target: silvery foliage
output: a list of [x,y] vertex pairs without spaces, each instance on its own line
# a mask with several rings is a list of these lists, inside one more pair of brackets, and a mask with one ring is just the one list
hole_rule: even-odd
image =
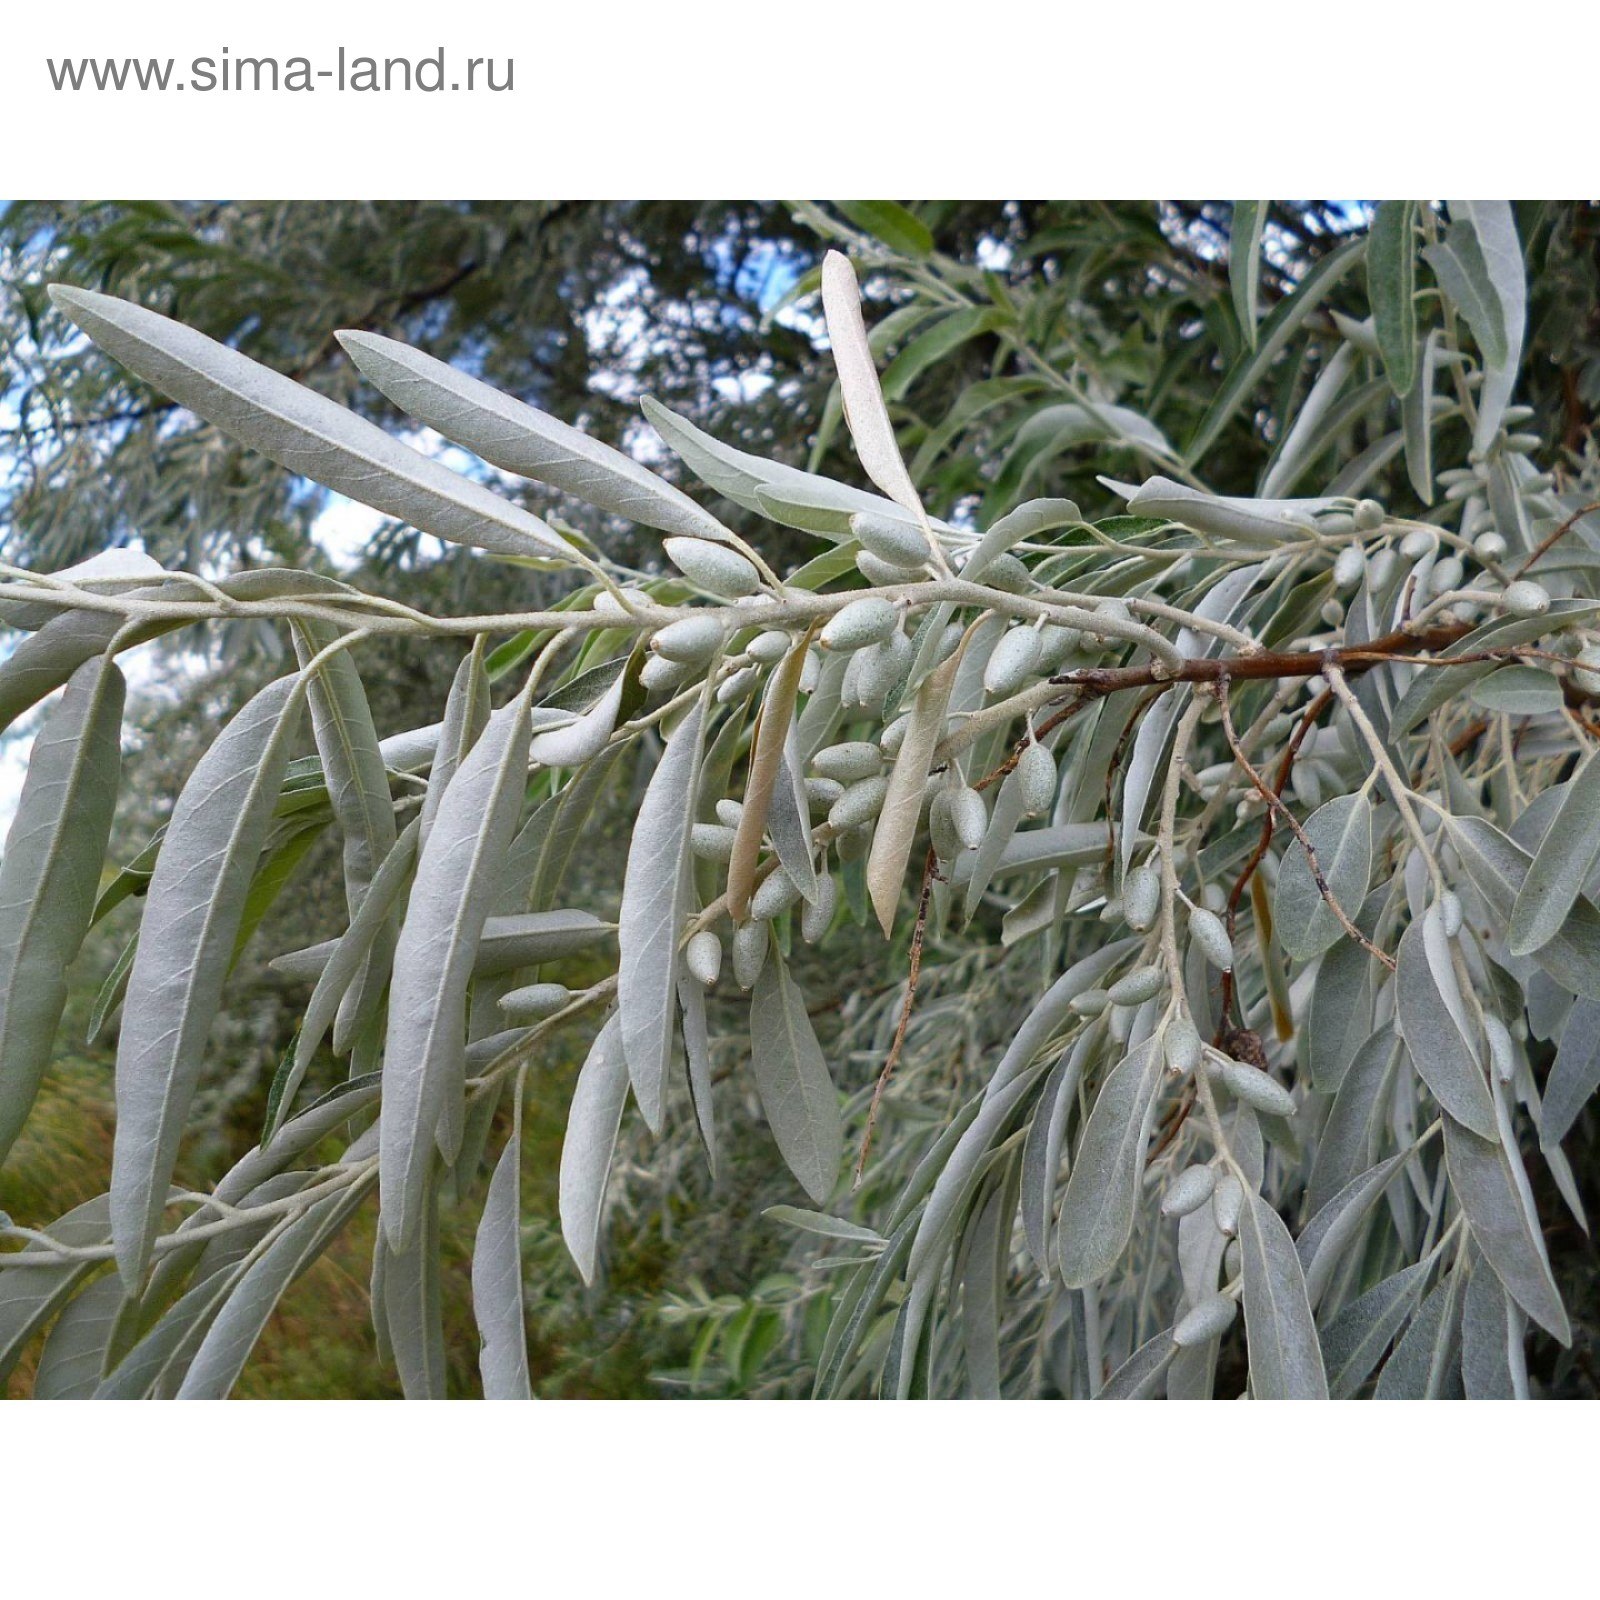
[[[258,571],[212,583],[125,554],[50,577],[6,568],[0,600],[25,639],[0,667],[6,721],[65,685],[41,732],[0,872],[0,1158],[19,1134],[55,1047],[67,970],[93,921],[132,892],[145,896],[137,949],[118,971],[117,1135],[108,1195],[11,1233],[24,1247],[0,1256],[0,1374],[41,1331],[41,1395],[226,1395],[281,1294],[367,1202],[380,1208],[373,1316],[409,1395],[444,1392],[437,1258],[441,1191],[480,1197],[472,1288],[486,1394],[528,1396],[518,1235],[521,1111],[532,1066],[559,1030],[589,1037],[559,1174],[562,1229],[583,1278],[600,1280],[619,1140],[690,1133],[719,1164],[711,1016],[748,1018],[741,1076],[797,1186],[770,1224],[797,1230],[794,1324],[827,1325],[811,1372],[816,1394],[1202,1396],[1525,1395],[1527,1327],[1570,1338],[1531,1196],[1532,1163],[1580,1210],[1560,1144],[1600,1079],[1600,760],[1594,756],[1599,522],[1573,515],[1588,497],[1542,473],[1512,397],[1525,317],[1522,257],[1507,205],[1391,203],[1258,323],[1255,265],[1264,208],[1237,217],[1233,285],[1243,352],[1184,451],[1128,408],[1073,390],[1050,421],[1064,447],[1104,449],[1128,512],[1093,524],[1067,501],[1025,501],[983,528],[930,516],[900,450],[850,261],[832,252],[819,275],[843,412],[870,489],[735,451],[652,402],[646,415],[710,497],[815,539],[815,557],[785,574],[697,500],[617,452],[419,352],[363,332],[340,335],[351,358],[400,408],[500,469],[552,485],[665,536],[656,570],[637,573],[291,381],[147,310],[75,288],[54,291],[61,310],[136,375],[286,467],[492,560],[572,570],[576,586],[552,612],[432,619],[305,572]],[[349,926],[329,943],[278,957],[309,995],[305,1024],[273,1087],[261,1140],[206,1197],[172,1190],[173,1169],[232,961],[286,855],[327,829],[342,839]],[[274,619],[299,661],[220,730],[155,844],[99,891],[116,804],[122,651],[160,634],[237,614]],[[1340,323],[1250,499],[1209,493],[1204,453],[1364,247],[1372,318]],[[382,733],[359,676],[363,641],[380,631],[423,634],[464,655],[436,726]],[[797,971],[849,919],[882,930],[885,974],[922,973],[846,1019],[847,1055],[825,1055]],[[565,870],[605,785],[640,785],[616,924],[562,901]],[[1363,491],[1400,458],[1423,514],[1393,516]],[[324,1047],[349,1061],[349,1081],[315,1099],[301,1085]],[[1005,325],[1004,310],[962,308],[937,350]],[[614,974],[582,986],[568,958],[610,953]],[[854,1186],[845,1159],[877,1134]],[[487,1149],[509,1098],[511,1138]]]

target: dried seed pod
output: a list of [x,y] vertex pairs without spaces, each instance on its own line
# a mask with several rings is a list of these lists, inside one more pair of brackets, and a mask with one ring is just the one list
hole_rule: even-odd
[[1260,1069],[1241,1062],[1229,1060],[1222,1069],[1223,1082],[1238,1099],[1255,1109],[1269,1115],[1285,1117],[1294,1116],[1296,1105],[1291,1093]]
[[1038,632],[1030,626],[1018,626],[1012,628],[999,639],[985,664],[983,683],[986,693],[995,698],[1004,698],[1016,692],[1035,670],[1040,654],[1040,641]]
[[1048,811],[1054,799],[1057,775],[1055,760],[1051,752],[1041,744],[1035,741],[1028,744],[1019,757],[1015,771],[1019,794],[1025,816],[1036,816]]
[[1125,1007],[1137,1006],[1155,997],[1164,988],[1165,976],[1160,967],[1150,965],[1137,968],[1110,986],[1108,993],[1112,1004]]
[[1574,668],[1571,676],[1573,685],[1585,694],[1600,695],[1600,646],[1585,645],[1574,659]]
[[724,638],[724,626],[721,619],[709,613],[685,617],[661,629],[650,638],[649,646],[656,654],[673,662],[696,665],[710,658]]
[[930,841],[935,854],[941,861],[951,862],[960,854],[963,848],[960,838],[956,833],[950,805],[951,791],[942,787],[936,790],[929,805],[929,819]]
[[695,675],[696,664],[681,663],[662,656],[652,656],[643,663],[640,673],[640,684],[648,691],[670,691],[683,685]]
[[1168,1218],[1178,1218],[1189,1214],[1198,1209],[1212,1194],[1216,1186],[1217,1174],[1213,1167],[1206,1165],[1191,1165],[1176,1176],[1167,1189],[1160,1206],[1161,1215]]
[[913,648],[908,637],[898,628],[882,642],[861,652],[861,665],[857,682],[858,693],[862,704],[880,709],[888,693],[909,669]]
[[1145,932],[1154,925],[1160,906],[1161,884],[1158,872],[1150,865],[1144,864],[1130,869],[1124,879],[1122,899],[1122,915],[1129,927],[1138,932]]
[[1066,658],[1081,647],[1082,637],[1077,629],[1057,624],[1046,624],[1040,631],[1040,654],[1035,668],[1043,675],[1055,671]]
[[886,586],[897,585],[916,580],[920,574],[885,561],[865,550],[857,551],[855,559],[857,569],[873,586]]
[[844,784],[832,778],[816,777],[809,777],[804,780],[804,785],[809,808],[826,812],[840,797],[844,791]]
[[1189,918],[1189,935],[1211,965],[1221,971],[1229,971],[1233,968],[1234,956],[1231,942],[1222,919],[1210,911],[1198,908],[1191,911]]
[[1530,580],[1518,580],[1507,586],[1500,598],[1501,604],[1505,611],[1516,616],[1532,617],[1542,615],[1547,612],[1550,604],[1550,596],[1542,586]]
[[793,645],[791,635],[783,630],[769,630],[758,634],[746,647],[746,652],[754,662],[765,665],[771,665],[782,659]]
[[1164,1042],[1165,1061],[1170,1071],[1180,1075],[1187,1075],[1197,1068],[1201,1060],[1202,1042],[1196,1026],[1188,1016],[1178,1016],[1167,1026]]
[[877,817],[887,795],[888,783],[886,778],[879,776],[862,780],[849,786],[829,810],[828,823],[836,830],[843,831],[871,821]]
[[1244,1198],[1243,1188],[1237,1177],[1227,1172],[1217,1180],[1212,1199],[1214,1220],[1220,1232],[1229,1237],[1236,1235]]
[[691,829],[691,850],[696,857],[705,860],[722,863],[731,861],[736,836],[734,828],[708,823],[695,823]]
[[1206,1343],[1226,1331],[1234,1321],[1237,1313],[1237,1304],[1231,1297],[1219,1294],[1204,1299],[1180,1319],[1173,1330],[1173,1341],[1182,1349]]
[[990,588],[1009,593],[1023,593],[1032,586],[1032,579],[1026,567],[1018,557],[1009,553],[1004,553],[994,558],[983,570],[979,581]]
[[988,830],[988,813],[981,795],[970,786],[961,785],[947,789],[952,828],[963,849],[976,849],[982,842]]
[[870,512],[859,512],[850,517],[850,530],[864,550],[882,562],[902,571],[902,578],[906,569],[919,569],[927,563],[931,554],[926,538],[921,529],[912,524]]
[[732,939],[732,967],[735,981],[742,990],[750,990],[759,977],[767,959],[770,937],[769,924],[763,921],[748,921],[736,927]]
[[690,974],[706,988],[714,987],[720,974],[722,959],[722,944],[716,934],[708,930],[703,930],[690,937],[685,952],[685,965]]
[[857,651],[868,645],[879,643],[898,627],[899,613],[891,602],[880,597],[868,596],[848,603],[827,622],[819,637],[820,644],[827,650],[843,652]]
[[847,783],[878,775],[882,771],[883,757],[880,748],[870,741],[848,741],[829,746],[817,752],[811,761],[812,770],[819,776]]
[[547,982],[532,984],[512,991],[500,998],[499,1007],[511,1023],[520,1024],[537,1022],[564,1008],[571,999],[571,991],[561,983]]
[[664,539],[663,548],[667,556],[691,582],[701,589],[724,598],[734,598],[755,593],[761,585],[756,568],[742,555],[725,545],[694,537],[675,536]]
[[734,672],[719,685],[716,695],[717,703],[724,705],[731,704],[747,697],[754,691],[760,681],[761,673],[755,667],[745,667]]
[[777,868],[761,881],[751,896],[750,909],[752,919],[761,922],[769,921],[786,911],[800,898],[799,888],[782,868]]
[[1366,570],[1366,562],[1363,550],[1357,545],[1349,545],[1340,551],[1333,568],[1333,582],[1339,590],[1351,590],[1358,586]]
[[809,945],[816,944],[826,933],[832,923],[836,905],[836,885],[832,875],[825,870],[821,870],[818,875],[816,900],[802,905],[800,920],[802,939]]

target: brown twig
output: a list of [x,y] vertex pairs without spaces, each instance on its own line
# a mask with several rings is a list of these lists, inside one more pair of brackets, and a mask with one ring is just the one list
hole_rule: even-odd
[[926,856],[920,902],[911,940],[907,986],[891,1049],[875,1084],[852,1187],[859,1187],[870,1152],[883,1096],[902,1052],[915,1000],[920,974],[924,938],[930,908],[932,888],[937,874],[937,856],[931,845]]
[[1600,510],[1600,501],[1583,506],[1568,518],[1538,545],[1515,571],[1514,577],[1520,579],[1572,529],[1584,516]]
[[1319,893],[1347,934],[1391,971],[1396,969],[1395,960],[1367,939],[1347,914],[1329,886],[1314,848],[1298,819],[1255,768],[1242,748],[1233,725],[1228,700],[1228,686],[1225,679],[1218,687],[1217,694],[1224,732],[1236,760],[1263,799],[1282,816],[1305,852],[1310,872]]

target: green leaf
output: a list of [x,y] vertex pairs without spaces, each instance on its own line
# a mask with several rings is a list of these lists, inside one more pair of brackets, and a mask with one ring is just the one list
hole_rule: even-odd
[[1451,1186],[1480,1250],[1509,1294],[1533,1320],[1566,1346],[1572,1340],[1569,1320],[1553,1278],[1527,1181],[1519,1160],[1509,1154],[1498,1133],[1493,1140],[1482,1139],[1448,1115],[1444,1119],[1445,1155]]
[[62,700],[37,734],[0,865],[0,1164],[25,1124],[51,1054],[67,993],[66,975],[91,924],[102,865],[114,816],[120,768],[120,733],[125,687],[121,671],[103,658],[95,658],[75,671]]
[[99,1277],[67,1304],[51,1329],[41,1352],[31,1395],[36,1400],[86,1399],[93,1395],[104,1373],[112,1334],[123,1312],[126,1296],[124,1285],[115,1272]]
[[[9,1376],[26,1345],[96,1269],[93,1261],[29,1265],[28,1256],[47,1252],[46,1246],[30,1241],[21,1252],[6,1254],[0,1273],[0,1385]],[[73,1249],[101,1247],[110,1241],[109,1195],[98,1195],[50,1223],[45,1231],[59,1243]]]
[[362,1200],[366,1190],[355,1183],[347,1192],[335,1193],[315,1202],[286,1226],[245,1270],[205,1335],[176,1395],[181,1399],[224,1399],[230,1392],[280,1298],[296,1278],[315,1262]]
[[1492,1272],[1479,1264],[1473,1271],[1467,1285],[1462,1311],[1461,1336],[1461,1364],[1464,1389],[1467,1399],[1528,1399],[1528,1385],[1524,1347],[1526,1325],[1522,1315]]
[[1559,1146],[1586,1103],[1600,1086],[1600,1006],[1594,999],[1580,998],[1567,1017],[1556,1056],[1545,1086],[1540,1127],[1540,1144],[1546,1151]]
[[887,1245],[888,1241],[872,1229],[821,1212],[788,1205],[778,1205],[763,1209],[762,1215],[772,1220],[824,1238],[881,1248]]
[[1120,1260],[1132,1234],[1139,1195],[1143,1159],[1161,1080],[1161,1054],[1149,1041],[1129,1053],[1109,1075],[1096,1098],[1077,1149],[1060,1210],[1058,1229],[1061,1276],[1067,1288],[1082,1288],[1103,1278]]
[[1259,1194],[1247,1192],[1239,1223],[1247,1345],[1252,1394],[1258,1399],[1327,1399],[1328,1391],[1322,1356],[1299,1257],[1287,1228],[1274,1210]]
[[1516,956],[1536,953],[1562,930],[1600,853],[1600,758],[1590,756],[1565,786],[1559,807],[1541,841],[1515,899],[1506,936],[1507,948]]
[[727,542],[733,537],[722,524],[677,489],[627,455],[465,373],[400,342],[370,333],[343,331],[336,336],[362,372],[400,408],[497,467],[551,485],[608,512],[667,533]]
[[863,318],[859,289],[854,271],[846,257],[830,250],[823,263],[823,303],[833,357],[837,368],[846,423],[867,476],[891,499],[920,518],[923,514],[921,503],[903,463],[885,403]]
[[531,1399],[524,1315],[520,1237],[520,1128],[515,1128],[496,1165],[475,1239],[471,1273],[473,1309],[481,1339],[479,1361],[485,1399]]
[[855,226],[899,254],[920,259],[930,254],[934,246],[933,236],[925,223],[910,210],[897,201],[835,201],[836,208]]
[[[1316,854],[1322,877],[1348,918],[1354,921],[1367,894],[1372,860],[1372,810],[1364,790],[1328,801],[1304,823],[1304,832]],[[1273,908],[1273,930],[1286,952],[1296,960],[1308,961],[1345,936],[1344,929],[1322,895],[1312,875],[1309,857],[1298,837],[1286,847],[1275,890]]]
[[521,812],[530,744],[527,695],[494,714],[445,791],[419,857],[415,878],[395,951],[386,1044],[379,1155],[381,1213],[391,1251],[403,1254],[417,1225],[437,1134],[447,1161],[453,1159],[460,1137],[459,1111],[464,1092],[466,1000],[481,937]]
[[1494,1109],[1474,1030],[1457,980],[1450,945],[1437,904],[1409,926],[1399,945],[1395,989],[1398,1026],[1418,1073],[1442,1108],[1484,1138],[1498,1138]]
[[1187,445],[1185,455],[1190,462],[1200,460],[1248,398],[1292,336],[1354,264],[1365,247],[1365,238],[1354,238],[1331,250],[1309,271],[1295,290],[1274,309],[1260,328],[1254,350],[1234,365]]
[[842,1158],[843,1135],[838,1096],[806,1010],[803,996],[788,974],[780,953],[773,949],[762,968],[752,995],[750,1021],[753,1076],[766,1118],[783,1159],[813,1201],[823,1203],[836,1183]]
[[1403,398],[1411,392],[1417,380],[1417,320],[1415,302],[1416,258],[1415,229],[1417,201],[1384,201],[1379,203],[1370,231],[1366,263],[1369,296],[1379,348],[1393,393]]
[[629,1085],[629,1072],[621,1050],[619,1017],[615,1014],[601,1028],[580,1071],[571,1102],[559,1170],[559,1208],[563,1237],[586,1285],[594,1282],[603,1202]]
[[218,1007],[252,881],[300,721],[302,680],[289,676],[267,686],[242,709],[198,763],[176,802],[152,876],[124,1007],[116,1064],[117,1119],[111,1185],[111,1217],[119,1270],[132,1288],[148,1263],[209,1032]]
[[574,557],[573,547],[536,517],[395,440],[373,424],[310,389],[181,324],[131,303],[76,288],[52,285],[52,301],[102,349],[152,386],[281,466],[442,539],[511,556]]
[[618,931],[620,958],[617,989],[621,1046],[640,1111],[652,1132],[661,1132],[674,1029],[680,939],[690,896],[692,861],[689,845],[703,745],[704,701],[697,700],[672,736],[640,804],[629,848]]
[[1455,1364],[1460,1296],[1459,1276],[1453,1271],[1440,1281],[1423,1302],[1380,1375],[1375,1397],[1381,1400],[1409,1400],[1434,1399],[1447,1397]]
[[1476,450],[1489,450],[1511,397],[1521,358],[1527,311],[1526,275],[1512,207],[1509,201],[1449,201],[1450,224],[1442,241],[1422,251],[1437,279],[1469,324],[1484,359],[1484,381],[1477,398],[1478,414],[1473,439]]
[[1269,208],[1269,202],[1256,200],[1233,202],[1229,242],[1229,276],[1235,316],[1247,347],[1253,350],[1256,344],[1257,310],[1262,235]]
[[1409,1313],[1432,1266],[1428,1263],[1417,1263],[1388,1278],[1342,1309],[1327,1327],[1322,1342],[1332,1399],[1350,1399],[1368,1378]]

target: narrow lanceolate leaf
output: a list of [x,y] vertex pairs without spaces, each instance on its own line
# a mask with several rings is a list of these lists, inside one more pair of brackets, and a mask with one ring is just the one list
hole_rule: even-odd
[[438,1177],[434,1175],[424,1189],[422,1219],[403,1251],[390,1251],[383,1236],[377,1242],[373,1276],[381,1285],[382,1323],[406,1399],[442,1399],[446,1397],[446,1365],[441,1299]]
[[1526,275],[1512,207],[1509,201],[1449,201],[1450,224],[1443,241],[1422,251],[1439,281],[1470,326],[1484,360],[1484,381],[1478,396],[1478,414],[1473,441],[1475,449],[1487,452],[1495,437],[1511,395],[1520,363],[1526,326],[1527,296]]
[[66,974],[90,925],[114,813],[120,766],[120,730],[125,685],[118,667],[98,657],[75,672],[62,699],[36,737],[0,867],[0,1163],[25,1123],[49,1058],[66,997]]
[[417,1220],[437,1131],[444,1118],[447,1143],[464,1086],[466,997],[484,925],[499,888],[500,875],[519,818],[526,781],[529,738],[529,705],[525,696],[492,716],[488,728],[462,763],[444,795],[422,851],[395,954],[385,1055],[379,1170],[382,1219],[392,1250],[404,1251]]
[[1416,201],[1380,201],[1369,235],[1367,258],[1367,279],[1377,341],[1391,387],[1398,397],[1409,395],[1417,379],[1417,321],[1415,305],[1416,252],[1414,230],[1417,207]]
[[[30,1255],[50,1253],[44,1245],[30,1242],[21,1252],[6,1255],[6,1266],[0,1270],[0,1387],[4,1384],[26,1345],[96,1268],[92,1260],[28,1265]],[[101,1194],[50,1223],[45,1230],[51,1239],[72,1249],[104,1246],[109,1240],[109,1197]]]
[[1148,1042],[1131,1052],[1113,1071],[1100,1089],[1077,1150],[1062,1203],[1058,1224],[1060,1266],[1064,1283],[1070,1288],[1083,1288],[1108,1274],[1122,1256],[1133,1230],[1145,1149],[1161,1077],[1161,1054]]
[[[308,692],[314,736],[325,774],[329,796],[344,839],[344,869],[347,904],[352,916],[358,908],[372,879],[396,839],[397,833],[385,765],[364,687],[348,648],[324,658],[309,681]],[[303,670],[315,655],[337,639],[337,629],[319,621],[297,621],[294,627],[296,650]]]
[[116,1064],[116,1126],[111,1187],[112,1229],[120,1271],[131,1287],[147,1266],[212,1021],[217,1011],[250,887],[300,722],[303,684],[296,676],[271,683],[244,707],[198,763],[177,801],[152,876],[124,1007]]
[[1431,1266],[1420,1262],[1383,1281],[1341,1310],[1326,1327],[1322,1343],[1331,1399],[1352,1398],[1369,1376],[1413,1306]]
[[804,997],[789,976],[776,949],[769,956],[755,985],[751,1008],[752,1067],[762,1106],[782,1156],[811,1199],[823,1204],[837,1180],[843,1149],[842,1123],[836,1091],[806,1010]]
[[1094,1394],[1093,1398],[1101,1400],[1134,1400],[1155,1398],[1179,1349],[1172,1339],[1171,1330],[1163,1330],[1133,1352]]
[[97,1279],[69,1302],[51,1329],[41,1352],[31,1395],[36,1400],[86,1399],[92,1397],[106,1369],[108,1347],[126,1298],[126,1289],[115,1272]]
[[1255,345],[1262,234],[1268,211],[1268,202],[1258,200],[1233,202],[1229,244],[1229,277],[1234,310],[1246,345],[1253,349]]
[[603,1202],[629,1085],[628,1069],[621,1050],[619,1018],[614,1014],[600,1030],[581,1069],[572,1098],[559,1170],[559,1209],[563,1238],[586,1285],[594,1282]]
[[229,1394],[279,1300],[296,1278],[313,1264],[364,1197],[363,1187],[353,1184],[352,1192],[336,1193],[314,1203],[279,1232],[243,1274],[207,1332],[176,1394],[179,1399],[224,1399]]
[[[1372,857],[1371,805],[1363,791],[1335,798],[1317,810],[1303,825],[1324,881],[1345,914],[1354,922],[1367,893]],[[1273,909],[1273,930],[1285,950],[1296,960],[1308,961],[1344,936],[1344,929],[1314,879],[1305,847],[1296,838],[1288,845],[1276,885]]]
[[1579,999],[1569,1013],[1554,1063],[1545,1086],[1540,1125],[1540,1143],[1547,1151],[1560,1145],[1585,1104],[1600,1086],[1600,1004],[1588,999]]
[[573,547],[536,517],[391,438],[379,428],[318,393],[185,326],[127,301],[57,284],[49,289],[53,302],[101,348],[135,374],[231,436],[292,471],[442,539],[515,556],[573,556]]
[[766,831],[774,792],[781,779],[783,761],[809,639],[809,633],[792,648],[773,675],[764,699],[751,753],[745,794],[729,867],[727,893],[729,910],[736,922],[747,918],[761,844]]
[[847,425],[868,477],[891,499],[920,517],[923,513],[920,499],[904,466],[882,394],[862,314],[859,286],[847,257],[833,250],[824,259],[822,279],[824,309]]
[[1504,1287],[1528,1315],[1564,1344],[1570,1343],[1570,1323],[1553,1277],[1525,1175],[1499,1139],[1485,1141],[1447,1115],[1444,1121],[1446,1162],[1451,1186],[1482,1253]]
[[1528,1386],[1524,1346],[1526,1324],[1520,1310],[1507,1295],[1496,1276],[1479,1264],[1471,1274],[1464,1297],[1461,1334],[1462,1342],[1461,1363],[1464,1389],[1467,1399],[1528,1399]]
[[640,1109],[651,1132],[660,1133],[663,1123],[666,1081],[673,1040],[680,939],[689,896],[691,860],[689,845],[703,745],[704,703],[696,701],[671,738],[640,805],[630,843],[618,929],[619,950],[618,997],[621,1047]]
[[401,409],[436,429],[444,437],[471,450],[494,466],[552,485],[598,508],[668,533],[728,542],[731,533],[686,495],[625,454],[451,366],[395,340],[368,333],[344,331],[337,338],[363,373]]
[[531,1399],[524,1317],[520,1239],[520,1139],[514,1132],[497,1162],[476,1236],[471,1271],[473,1307],[481,1341],[479,1361],[485,1399]]
[[926,679],[917,693],[906,732],[889,779],[887,792],[875,829],[866,870],[867,885],[874,910],[886,937],[891,933],[919,823],[932,758],[943,734],[946,711],[963,654],[959,648]]
[[1244,1304],[1251,1387],[1256,1399],[1327,1399],[1328,1389],[1320,1346],[1310,1308],[1305,1280],[1294,1242],[1280,1217],[1259,1194],[1248,1193],[1239,1221]]
[[1416,1070],[1442,1108],[1482,1137],[1491,1140],[1498,1138],[1494,1107],[1456,975],[1439,907],[1432,907],[1408,928],[1399,946],[1395,988],[1398,1023]]
[[1459,1273],[1452,1272],[1443,1278],[1426,1297],[1381,1373],[1374,1397],[1381,1400],[1416,1400],[1446,1398],[1454,1375],[1461,1282]]
[[1507,946],[1516,956],[1535,953],[1561,930],[1600,853],[1600,758],[1591,756],[1566,785],[1561,803],[1542,840],[1514,902],[1507,937]]
[[443,718],[438,728],[427,785],[419,815],[421,842],[425,842],[447,787],[463,759],[481,736],[491,712],[491,687],[484,661],[484,641],[481,635],[457,667],[447,699]]

